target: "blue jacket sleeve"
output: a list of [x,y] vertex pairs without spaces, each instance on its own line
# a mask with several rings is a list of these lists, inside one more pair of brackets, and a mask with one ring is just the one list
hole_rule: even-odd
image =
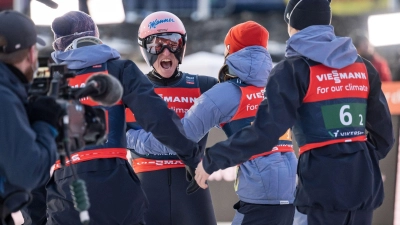
[[367,109],[366,128],[368,132],[368,140],[375,148],[378,159],[384,158],[388,153],[392,147],[395,141],[393,134],[393,129],[391,117],[386,98],[385,97],[381,89],[381,81],[378,74],[376,70],[368,60],[363,60],[367,68],[370,86],[370,90],[367,105]]
[[[193,141],[198,142],[208,133],[210,129],[217,125],[231,120],[237,110],[241,95],[240,90],[231,84],[225,83],[223,84],[219,84],[203,94],[199,97],[181,120],[187,138]],[[138,154],[175,154],[175,152],[164,146],[154,138],[151,134],[141,130],[135,130],[131,129],[127,133],[128,148],[134,149]],[[230,95],[230,101],[226,101],[221,97],[221,92]]]
[[143,155],[152,154],[157,154],[166,155],[171,154],[175,155],[176,153],[174,151],[160,143],[151,133],[147,132],[142,129],[137,130],[131,129],[130,129],[126,132],[127,142],[127,148],[136,152]]
[[30,126],[24,105],[16,95],[8,89],[0,86],[0,104],[2,108],[0,111],[0,144],[1,148],[0,155],[0,170],[6,178],[6,182],[14,187],[24,189],[31,190],[46,183],[49,178],[51,166],[54,164],[57,158],[57,149],[53,129],[49,124],[39,121]]
[[127,61],[122,77],[122,81],[124,92],[122,100],[132,111],[135,115],[137,121],[146,132],[151,132],[158,141],[175,151],[180,159],[188,166],[195,168],[200,160],[201,156],[201,151],[196,143],[186,138],[179,118],[174,111],[168,109],[166,102],[157,95],[154,91],[153,85],[148,79],[138,68],[133,62]]
[[[284,60],[280,63],[272,70],[266,87],[265,98],[259,107],[254,123],[231,136],[228,140],[216,144],[207,151],[203,161],[203,165],[206,171],[210,174],[219,169],[223,169],[243,162],[249,159],[253,155],[258,154],[267,149],[271,149],[276,144],[279,137],[289,128],[293,126],[297,116],[297,110],[300,106],[308,88],[309,78],[309,67],[300,59],[295,57]],[[368,140],[376,149],[377,157],[384,158],[394,144],[392,122],[386,100],[381,90],[381,83],[376,71],[370,63],[365,61],[368,72],[370,87],[367,110],[367,121],[366,128],[369,132],[368,136]],[[247,149],[243,152],[241,149]]]
[[252,125],[246,127],[231,136],[225,141],[219,142],[207,150],[203,162],[204,169],[209,174],[220,169],[223,169],[245,162],[253,155],[259,154],[273,148],[278,142],[279,137],[284,134],[287,130],[293,126],[296,118],[297,109],[301,106],[301,101],[304,97],[308,86],[308,79],[304,78],[304,74],[308,74],[309,69],[307,65],[303,62],[295,66],[292,65],[290,60],[285,60],[275,66],[270,75],[266,87],[265,97],[258,109],[255,120]]

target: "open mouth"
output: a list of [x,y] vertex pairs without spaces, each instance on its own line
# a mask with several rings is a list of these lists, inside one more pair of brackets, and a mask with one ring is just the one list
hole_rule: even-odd
[[164,69],[168,69],[172,67],[172,61],[169,59],[163,59],[160,63],[161,67]]

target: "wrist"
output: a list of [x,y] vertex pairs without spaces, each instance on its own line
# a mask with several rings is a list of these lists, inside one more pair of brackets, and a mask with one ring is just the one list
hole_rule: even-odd
[[207,161],[207,157],[204,157],[201,162],[205,171],[210,175],[214,172],[218,170],[219,170],[218,166],[214,164],[208,160]]

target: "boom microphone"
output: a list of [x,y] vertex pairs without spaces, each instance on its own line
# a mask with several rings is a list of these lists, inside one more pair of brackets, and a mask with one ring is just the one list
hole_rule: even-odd
[[37,1],[42,3],[51,8],[56,9],[58,8],[58,4],[55,2],[51,0],[37,0]]
[[103,74],[99,73],[93,75],[89,77],[84,88],[82,88],[75,93],[76,98],[81,98],[89,96],[92,100],[97,102],[104,106],[111,106],[116,104],[121,98],[123,93],[123,89],[118,79],[117,79],[111,75]]

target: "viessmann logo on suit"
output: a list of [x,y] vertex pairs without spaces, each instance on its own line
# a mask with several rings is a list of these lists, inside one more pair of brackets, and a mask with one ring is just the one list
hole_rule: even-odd
[[196,97],[179,96],[166,96],[162,94],[159,94],[159,95],[162,99],[168,103],[168,102],[177,103],[175,102],[182,103],[189,103],[193,104],[196,98]]
[[310,86],[304,102],[311,103],[315,102],[320,108],[325,128],[331,138],[343,138],[364,135],[363,127],[365,127],[366,107],[365,101],[368,97],[369,89],[368,73],[367,75],[364,63],[355,63],[342,69],[334,70],[325,66],[321,65],[310,67],[311,74],[310,81]]
[[177,88],[173,87],[175,88],[156,88],[155,91],[168,105],[168,107],[176,112],[181,119],[184,115],[194,103],[195,100],[200,96],[200,92],[199,88]]
[[[357,71],[349,72],[338,72],[337,70],[333,70],[329,73],[317,74],[316,77],[318,81],[322,83],[323,86],[318,86],[316,92],[317,90],[317,94],[324,94],[344,91],[368,91],[368,86],[364,85],[359,85],[348,82],[350,80],[360,79],[367,80],[366,74],[362,72],[355,72]],[[333,84],[329,81],[334,81],[334,84]],[[343,80],[347,80],[347,82],[343,82]],[[343,84],[341,85],[333,85],[335,84]]]
[[249,104],[246,105],[246,111],[253,111],[257,110],[260,103],[264,98],[264,89],[256,88],[254,90],[250,90],[250,92],[245,93],[245,95],[249,103]]
[[323,65],[311,66],[310,69],[311,74],[310,79],[310,85],[309,89],[305,98],[304,97],[305,102],[311,102],[320,101],[343,98],[367,98],[369,90],[368,76],[366,72],[365,65],[362,63],[355,63],[351,65],[341,69],[334,69],[327,67]]

